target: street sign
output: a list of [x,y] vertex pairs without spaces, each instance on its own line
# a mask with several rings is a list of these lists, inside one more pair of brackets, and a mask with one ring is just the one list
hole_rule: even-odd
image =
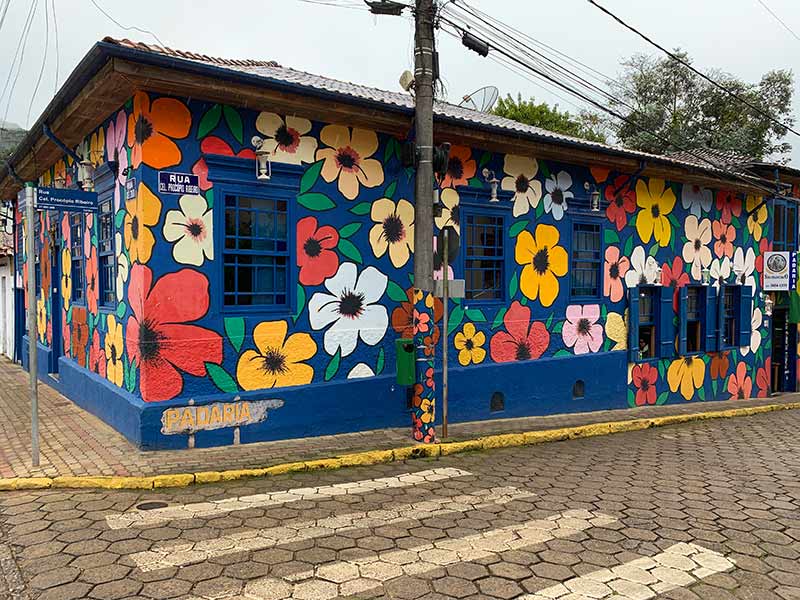
[[136,181],[136,177],[130,177],[126,179],[125,189],[126,191],[126,200],[131,200],[135,199],[137,194]]
[[183,195],[185,194],[196,195],[200,194],[199,181],[199,176],[193,174],[173,172],[160,171],[159,175],[158,192],[164,194],[176,194]]
[[80,190],[43,187],[35,188],[36,196],[35,205],[37,210],[62,210],[70,212],[98,212],[98,196],[96,192],[91,192]]

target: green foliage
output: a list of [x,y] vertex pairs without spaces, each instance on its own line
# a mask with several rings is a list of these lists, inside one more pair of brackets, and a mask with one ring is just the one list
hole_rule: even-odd
[[567,111],[560,111],[557,104],[551,107],[545,102],[537,103],[533,97],[525,101],[519,93],[516,100],[509,94],[504,98],[500,98],[492,111],[495,115],[508,118],[518,122],[541,128],[550,131],[594,141],[605,142],[606,138],[601,129],[597,117],[588,113],[573,115]]

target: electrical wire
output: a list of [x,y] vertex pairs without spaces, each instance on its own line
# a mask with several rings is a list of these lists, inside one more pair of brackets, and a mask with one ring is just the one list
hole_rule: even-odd
[[6,0],[4,4],[0,10],[0,31],[2,31],[2,28],[5,21],[8,10],[9,9],[11,0]]
[[734,98],[741,103],[769,120],[783,129],[796,135],[800,136],[800,131],[796,130],[789,125],[780,121],[754,104],[750,102],[739,94],[729,89],[697,69],[679,56],[665,48],[637,29],[623,20],[615,14],[601,5],[595,0],[586,0],[591,4],[634,33],[664,53],[672,59],[687,68],[718,89],[724,92]]
[[757,0],[758,3],[779,23],[796,39],[800,42],[800,37],[791,27],[782,19],[762,0]]
[[55,96],[58,90],[60,63],[59,35],[58,28],[58,21],[56,11],[55,0],[51,0],[51,6],[53,18],[55,41],[55,54],[56,52],[55,68],[54,89],[53,96]]
[[100,6],[96,0],[89,0],[95,7],[100,12],[112,22],[120,28],[127,31],[135,31],[152,36],[163,48],[165,45],[156,34],[149,30],[140,28],[135,26],[126,26],[119,22]]
[[31,101],[28,106],[28,111],[26,116],[25,127],[30,128],[30,117],[33,105],[36,100],[36,98],[44,73],[47,61],[49,44],[50,27],[48,5],[46,0],[44,1],[45,22],[45,37],[43,57],[42,62],[32,96]]

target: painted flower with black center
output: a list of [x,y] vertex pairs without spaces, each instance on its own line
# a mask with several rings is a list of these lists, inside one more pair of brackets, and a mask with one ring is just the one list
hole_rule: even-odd
[[687,216],[684,225],[684,234],[687,240],[684,244],[682,251],[682,257],[686,264],[691,264],[691,272],[692,276],[696,281],[700,281],[702,277],[702,270],[710,265],[712,261],[712,255],[711,250],[708,246],[712,238],[712,225],[710,219],[704,219],[698,222],[698,218],[691,214]]
[[92,247],[90,252],[86,259],[85,266],[85,274],[86,296],[87,308],[91,314],[97,314],[99,297],[99,266],[96,246]]
[[146,92],[136,92],[133,101],[133,110],[128,117],[127,141],[131,151],[131,164],[134,169],[139,167],[142,163],[156,169],[160,169],[179,164],[182,158],[181,152],[174,140],[185,138],[189,133],[192,119],[189,110],[183,102],[172,98],[158,98],[152,101]]
[[372,266],[366,268],[359,274],[355,263],[342,263],[334,276],[325,280],[325,287],[329,293],[317,292],[311,298],[308,305],[310,326],[314,330],[327,329],[324,336],[324,350],[330,355],[334,355],[339,349],[342,357],[347,356],[355,351],[359,338],[367,345],[374,346],[382,340],[388,327],[388,313],[386,307],[379,303],[387,288],[388,277]]
[[179,210],[171,210],[166,213],[163,229],[164,238],[169,242],[173,243],[173,257],[177,263],[199,266],[203,264],[205,259],[213,260],[214,256],[213,223],[213,214],[204,197],[199,195],[182,195],[179,200]]
[[475,176],[477,169],[477,164],[475,160],[471,158],[472,152],[471,148],[464,146],[452,146],[450,150],[447,168],[441,182],[441,188],[452,188],[462,185],[468,185],[471,178]]
[[552,214],[553,220],[561,220],[568,207],[568,201],[574,197],[570,189],[572,185],[572,178],[565,170],[551,176],[545,182],[546,195],[544,197],[544,206],[545,212]]
[[653,237],[662,248],[669,245],[672,233],[672,226],[669,220],[669,216],[675,206],[676,200],[675,194],[671,187],[668,187],[663,179],[651,178],[647,181],[640,179],[636,185],[636,201],[639,208],[636,219],[636,230],[643,243],[648,244]]
[[738,363],[735,372],[731,374],[728,381],[727,390],[730,394],[730,400],[737,400],[749,399],[752,395],[752,379],[748,373],[748,364],[742,361]]
[[118,322],[114,314],[109,314],[107,318],[107,332],[104,339],[104,349],[106,360],[106,377],[110,382],[119,387],[123,386],[124,373],[123,356],[124,348],[122,323]]
[[307,135],[312,129],[312,121],[296,116],[288,116],[284,118],[273,112],[261,112],[256,119],[256,128],[263,136],[263,144],[261,148],[270,152],[270,159],[275,162],[294,164],[313,163],[318,141],[312,136]]
[[339,242],[340,237],[337,229],[329,225],[319,226],[316,217],[311,216],[300,219],[297,223],[296,232],[296,248],[297,264],[299,268],[299,282],[303,285],[319,285],[327,278],[335,274],[339,264],[339,258],[335,250]]
[[598,322],[600,318],[600,307],[597,303],[590,305],[569,305],[566,310],[566,319],[562,328],[562,338],[566,347],[573,348],[575,355],[597,352],[602,346],[604,339],[603,326]]
[[448,188],[441,191],[440,196],[441,214],[434,219],[436,227],[442,229],[447,226],[452,227],[458,233],[460,233],[460,215],[459,208],[460,198],[458,193],[453,189]]
[[480,364],[486,358],[486,351],[483,347],[486,340],[484,333],[476,330],[475,325],[468,321],[464,326],[462,331],[455,334],[454,339],[454,345],[458,353],[458,358],[459,362],[462,366],[466,366],[470,364]]
[[732,258],[734,250],[734,242],[736,238],[736,231],[732,224],[726,224],[719,220],[715,220],[712,224],[712,228],[713,234],[716,240],[714,243],[714,252],[717,257],[721,258],[725,256]]
[[236,369],[238,385],[245,390],[252,390],[310,384],[313,379],[315,369],[304,362],[312,358],[317,353],[317,345],[308,333],[300,332],[287,336],[288,328],[287,321],[277,321],[261,322],[254,328],[253,339],[256,349],[245,350],[239,358]]
[[537,359],[542,356],[549,346],[550,342],[550,335],[544,323],[540,321],[531,322],[531,311],[529,306],[523,306],[520,302],[514,300],[503,318],[503,323],[506,330],[495,333],[490,340],[490,356],[496,362],[510,362]]
[[339,190],[346,199],[352,200],[357,197],[361,186],[373,188],[383,183],[384,175],[380,161],[372,157],[378,149],[379,143],[377,135],[374,131],[348,127],[339,125],[326,125],[320,133],[320,141],[327,146],[316,151],[316,160],[324,160],[321,172],[323,179],[329,183],[337,181]]
[[127,116],[125,110],[120,110],[107,126],[107,131],[105,141],[105,149],[108,160],[116,165],[116,184],[114,188],[114,210],[115,214],[120,209],[122,198],[122,192],[125,188],[127,180],[127,170],[129,165],[128,154],[126,147],[127,127]]
[[538,161],[533,158],[507,154],[504,159],[504,169],[505,175],[501,181],[500,186],[502,190],[514,193],[513,199],[514,203],[512,213],[515,218],[528,213],[531,208],[536,208],[542,197],[542,187],[541,182],[535,179],[538,172]]
[[414,250],[414,206],[405,199],[401,199],[396,202],[388,198],[380,198],[372,204],[370,216],[374,224],[369,233],[369,240],[375,257],[379,258],[388,252],[392,265],[396,268],[400,268],[408,262],[410,255]]
[[150,229],[158,223],[161,211],[161,200],[143,183],[139,183],[137,194],[134,199],[126,201],[123,225],[124,240],[131,262],[137,262],[143,264],[148,262],[151,256],[153,247],[155,243],[155,239]]
[[607,246],[605,253],[604,280],[604,295],[608,297],[613,302],[618,302],[624,298],[624,288],[623,283],[625,275],[630,268],[630,263],[629,259],[621,254],[619,247],[615,246]]
[[656,384],[658,377],[658,370],[653,366],[648,363],[635,364],[632,369],[632,381],[636,388],[637,388],[634,401],[636,406],[653,405],[657,403]]
[[552,225],[538,224],[533,235],[527,230],[523,230],[517,237],[515,249],[515,261],[523,267],[520,277],[520,289],[524,295],[533,300],[538,300],[545,307],[551,306],[559,294],[559,283],[558,278],[566,275],[568,268],[568,259],[566,251],[563,247],[558,245],[560,235],[558,229]]

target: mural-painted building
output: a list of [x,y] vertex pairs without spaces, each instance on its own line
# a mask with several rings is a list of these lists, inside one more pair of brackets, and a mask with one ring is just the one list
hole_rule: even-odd
[[[77,186],[74,161],[53,140],[61,141],[95,166],[93,183],[101,204],[97,214],[39,212],[35,225],[37,298],[38,343],[40,378],[145,448],[199,447],[410,425],[417,440],[432,441],[439,418],[432,392],[440,375],[442,337],[446,335],[450,362],[450,420],[461,421],[763,396],[796,388],[797,331],[777,295],[771,319],[760,283],[765,251],[797,248],[797,208],[790,195],[765,196],[753,179],[735,178],[707,163],[653,155],[571,138],[446,104],[437,105],[435,139],[452,144],[447,171],[438,183],[442,210],[435,227],[453,226],[462,241],[448,276],[465,279],[466,298],[451,301],[449,331],[441,331],[442,301],[413,288],[414,241],[432,235],[414,231],[414,167],[403,166],[404,144],[413,138],[413,100],[408,96],[336,81],[259,61],[225,60],[107,38],[93,46],[10,161],[19,177],[53,187]],[[432,366],[413,387],[397,384],[395,340],[424,335],[420,357]],[[23,215],[16,211],[17,295],[30,275],[24,263]],[[798,183],[800,172],[754,164],[770,182]],[[271,153],[270,179],[258,179],[253,138]],[[0,199],[13,199],[20,186],[10,173],[0,169]],[[198,189],[174,194],[173,182],[196,175]],[[27,341],[18,322],[18,344],[27,362]],[[491,200],[491,175],[498,179],[497,201]]]

